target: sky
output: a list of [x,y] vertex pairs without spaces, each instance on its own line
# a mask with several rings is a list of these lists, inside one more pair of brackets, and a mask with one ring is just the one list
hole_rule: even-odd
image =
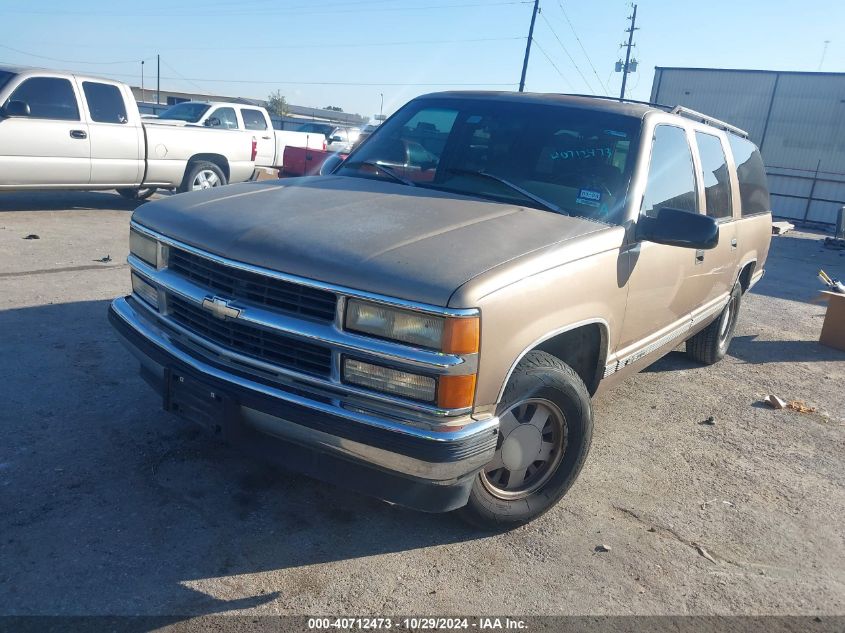
[[[140,85],[142,59],[147,89],[155,86],[156,53],[161,55],[161,88],[264,99],[277,89],[293,104],[315,107],[335,106],[367,116],[390,113],[416,95],[456,88],[516,90],[520,77],[533,0],[197,0],[153,0],[119,3],[109,0],[41,0],[36,3],[0,0],[0,63],[81,71]],[[629,76],[627,98],[648,100],[655,66],[676,66],[818,71],[845,72],[845,3],[826,0],[783,1],[711,0],[704,4],[662,0],[639,0],[633,54],[639,63],[636,73]],[[614,72],[614,63],[625,55],[619,44],[626,40],[631,3],[620,0],[540,0],[525,91],[619,95],[622,74]]]

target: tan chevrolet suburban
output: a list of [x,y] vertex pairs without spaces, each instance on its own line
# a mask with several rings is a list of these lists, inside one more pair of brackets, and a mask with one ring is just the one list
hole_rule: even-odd
[[456,510],[476,526],[509,527],[536,518],[564,496],[585,462],[594,430],[591,397],[684,343],[690,357],[708,365],[724,357],[734,331],[743,295],[762,277],[772,232],[769,199],[760,153],[741,130],[693,111],[625,101],[565,95],[453,92],[418,97],[399,110],[329,175],[237,185],[175,196],[137,208],[130,227],[132,294],[111,303],[110,321],[141,364],[141,373],[162,397],[165,409],[200,423],[228,440],[295,470],[425,512]]

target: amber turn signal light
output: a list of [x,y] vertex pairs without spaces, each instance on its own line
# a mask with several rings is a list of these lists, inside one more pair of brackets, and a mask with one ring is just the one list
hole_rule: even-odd
[[450,375],[440,377],[437,390],[437,403],[440,408],[447,409],[459,409],[471,407],[473,402],[476,380],[476,374],[468,375]]
[[472,317],[470,318],[450,318],[445,321],[444,326],[442,350],[444,353],[461,354],[477,353],[479,349],[479,321],[478,317]]

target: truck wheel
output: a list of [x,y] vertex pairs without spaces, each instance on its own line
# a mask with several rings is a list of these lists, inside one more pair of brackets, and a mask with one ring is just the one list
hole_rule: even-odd
[[195,191],[215,187],[223,186],[227,184],[226,178],[221,169],[213,163],[205,161],[196,161],[188,165],[185,176],[179,189],[180,192]]
[[573,369],[548,353],[533,350],[527,354],[516,367],[507,386],[499,409],[500,429],[496,452],[491,462],[482,469],[473,484],[468,504],[457,511],[464,520],[483,529],[509,529],[535,519],[554,505],[574,483],[586,459],[591,442],[593,423],[590,397],[586,386]]
[[117,193],[123,197],[130,200],[145,200],[152,196],[158,189],[154,187],[150,187],[146,188],[122,188],[116,189]]
[[706,365],[714,364],[723,358],[726,354],[736,328],[741,303],[742,293],[741,285],[737,283],[732,290],[729,301],[719,317],[699,333],[686,341],[686,353],[690,358]]

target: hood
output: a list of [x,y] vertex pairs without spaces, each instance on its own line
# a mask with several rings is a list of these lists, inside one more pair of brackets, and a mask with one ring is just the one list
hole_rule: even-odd
[[343,176],[323,176],[241,184],[178,195],[138,207],[132,218],[140,224],[184,243],[235,260],[350,288],[445,307],[456,288],[492,268],[536,250],[607,228],[594,222],[533,209],[371,179]]

